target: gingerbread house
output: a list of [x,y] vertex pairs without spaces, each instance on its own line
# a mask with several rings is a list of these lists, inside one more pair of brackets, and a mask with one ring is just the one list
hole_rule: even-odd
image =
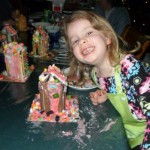
[[[65,109],[65,102],[63,97],[65,97],[66,90],[67,90],[65,85],[63,84],[64,83],[65,82],[66,78],[61,72],[59,68],[54,65],[53,66],[49,66],[48,71],[46,68],[40,76],[39,79],[39,89],[41,101],[41,107],[45,112],[52,111],[55,113],[61,112],[61,111]],[[61,80],[63,82],[62,84]],[[59,78],[60,80],[57,79]]]
[[67,90],[66,79],[67,79],[58,67],[54,65],[52,65],[47,68],[49,69],[44,69],[44,70],[39,77],[39,94],[36,94],[35,98],[32,103],[28,119],[30,121],[39,121],[58,122],[77,122],[77,121],[79,118],[79,110],[78,101],[76,96],[68,95],[66,95]]
[[32,54],[35,56],[43,56],[47,55],[47,54],[49,47],[49,36],[45,30],[44,30],[42,26],[39,25],[36,29],[33,35],[32,40]]
[[30,72],[28,62],[27,56],[27,52],[26,48],[23,43],[12,42],[13,43],[9,43],[4,46],[4,52],[6,67],[7,76],[11,79],[14,80],[22,81],[27,80],[25,79],[29,76]]

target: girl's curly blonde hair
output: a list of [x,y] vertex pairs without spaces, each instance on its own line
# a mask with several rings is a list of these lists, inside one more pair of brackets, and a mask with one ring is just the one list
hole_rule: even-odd
[[[124,52],[122,48],[119,47],[119,42],[118,37],[113,29],[106,19],[105,19],[90,11],[75,11],[72,15],[65,18],[63,22],[63,29],[64,35],[66,42],[67,48],[69,53],[70,63],[70,74],[68,75],[73,75],[77,70],[78,69],[79,69],[80,75],[81,80],[82,80],[85,69],[90,66],[88,66],[78,61],[73,54],[72,48],[70,42],[70,40],[68,36],[68,27],[71,23],[77,21],[75,20],[83,19],[87,20],[91,23],[92,27],[100,32],[106,37],[110,38],[111,39],[111,43],[108,47],[109,58],[110,64],[112,64],[114,66],[118,64],[120,62],[119,57],[120,53]],[[121,40],[123,44],[121,44],[122,46],[126,43],[122,41],[122,38]],[[92,67],[91,65],[90,67]]]

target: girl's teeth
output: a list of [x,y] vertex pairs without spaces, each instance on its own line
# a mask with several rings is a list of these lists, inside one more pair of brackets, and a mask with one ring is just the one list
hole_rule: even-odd
[[93,50],[92,46],[91,48],[87,48],[87,49],[83,51],[83,54],[86,54],[92,51]]

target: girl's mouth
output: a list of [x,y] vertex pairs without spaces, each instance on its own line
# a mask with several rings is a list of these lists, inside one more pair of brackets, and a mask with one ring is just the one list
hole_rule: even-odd
[[82,54],[86,55],[94,50],[94,47],[90,47],[88,48],[83,50],[82,53]]

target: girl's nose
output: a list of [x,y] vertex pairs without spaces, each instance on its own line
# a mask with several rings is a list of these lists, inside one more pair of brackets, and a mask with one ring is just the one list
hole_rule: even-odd
[[82,38],[84,39],[81,39],[79,44],[83,44],[87,43],[87,39],[86,38]]

